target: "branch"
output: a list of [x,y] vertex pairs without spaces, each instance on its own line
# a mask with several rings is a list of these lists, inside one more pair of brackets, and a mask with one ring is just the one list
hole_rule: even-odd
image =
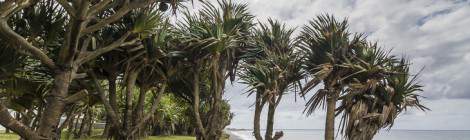
[[94,72],[89,72],[90,76],[91,76],[94,83],[98,91],[99,96],[102,101],[103,104],[105,108],[105,110],[108,115],[109,116],[112,123],[112,125],[116,125],[114,127],[118,128],[121,127],[117,124],[119,124],[119,120],[118,116],[114,110],[111,106],[109,102],[106,98],[105,92],[98,81]]
[[135,44],[133,43],[137,42],[138,38],[136,38],[130,41],[124,42],[131,34],[131,32],[127,32],[117,40],[110,44],[104,47],[98,49],[92,52],[90,52],[87,54],[85,54],[77,60],[78,64],[82,64],[94,59],[99,56],[103,54],[113,50],[121,46],[125,46],[131,44]]
[[6,107],[0,102],[0,124],[9,129],[13,131],[19,135],[23,138],[37,140],[46,139],[40,136],[31,129],[12,117],[10,113]]
[[74,103],[75,102],[87,96],[88,95],[88,91],[86,89],[82,89],[84,90],[81,90],[76,93],[69,96],[65,99],[66,104]]
[[68,0],[56,0],[67,12],[72,18],[76,18],[76,14],[75,16],[76,10],[66,1]]
[[110,0],[105,0],[101,1],[90,8],[89,14],[92,15],[94,15],[98,13],[104,9],[102,8],[104,8],[112,1]]
[[141,127],[154,115],[156,111],[160,100],[163,93],[165,92],[166,88],[166,84],[163,84],[159,91],[158,95],[156,95],[156,97],[153,101],[153,103],[150,110],[144,118],[139,121],[137,125],[135,125],[131,133],[131,135],[135,134],[139,129]]
[[21,49],[24,49],[31,53],[32,55],[38,59],[45,65],[49,68],[51,69],[55,69],[57,68],[53,60],[48,57],[44,52],[30,43],[24,38],[15,32],[9,27],[7,23],[7,19],[0,18],[0,33],[10,40],[19,44],[20,45],[12,45],[12,47],[18,51],[21,51]]
[[[137,8],[142,8],[147,6],[156,1],[152,0],[148,0],[140,1],[137,0],[131,3],[130,4],[127,0],[123,5],[123,7],[122,7],[112,15],[102,20],[95,24],[88,27],[83,30],[83,34],[86,34],[94,32],[111,23],[116,21],[120,19],[124,16],[130,11]],[[96,15],[96,11],[94,12],[91,13],[93,14],[88,15],[89,17],[94,16],[95,13]]]
[[11,14],[16,12],[28,6],[33,3],[33,0],[14,0],[16,1],[11,0],[7,0],[7,1],[0,3],[0,18],[8,18]]

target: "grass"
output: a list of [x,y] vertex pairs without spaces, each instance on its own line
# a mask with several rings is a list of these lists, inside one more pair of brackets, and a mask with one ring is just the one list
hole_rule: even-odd
[[0,136],[0,140],[18,140],[19,138],[19,136],[13,133],[5,134],[6,133],[1,133]]
[[[145,140],[193,140],[197,139],[193,136],[151,136],[144,139]],[[7,134],[3,131],[5,130],[0,130],[0,140],[16,140],[20,138],[18,135],[12,132]],[[101,134],[102,130],[96,129],[98,130],[93,130],[93,134],[94,136],[87,138],[83,138],[77,140],[104,140],[106,139],[99,138],[98,135]],[[224,134],[222,138],[222,140],[228,140],[229,135],[225,134]],[[63,134],[67,133],[64,130]]]
[[[195,140],[195,137],[189,136],[151,136],[149,137],[148,137],[144,140]],[[7,134],[2,131],[0,131],[0,140],[15,140],[19,139],[19,136],[14,133],[11,133]],[[77,139],[80,140],[106,140],[101,138],[89,137],[91,138],[87,138]]]

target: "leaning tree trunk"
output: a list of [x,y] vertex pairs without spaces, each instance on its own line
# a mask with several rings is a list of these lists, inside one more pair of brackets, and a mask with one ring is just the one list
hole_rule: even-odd
[[208,123],[209,128],[208,135],[208,140],[218,140],[221,138],[223,126],[223,116],[221,110],[221,105],[222,97],[221,92],[217,92],[214,94],[212,108],[210,115],[209,113],[210,118]]
[[[117,77],[115,73],[114,72],[110,72],[112,73],[108,80],[109,87],[108,88],[109,95],[108,100],[109,98],[109,104],[111,108],[114,112],[117,112],[118,109],[117,104],[117,96],[116,94],[117,90],[116,81]],[[117,124],[112,124],[115,122],[111,121],[111,116],[107,112],[105,128],[102,135],[103,138],[110,138],[118,133],[114,132],[116,129],[116,128],[112,126],[117,126]]]
[[103,131],[101,135],[102,138],[107,138],[109,136],[111,128],[111,123],[110,125],[111,121],[109,120],[109,116],[107,116],[106,119],[106,123]]
[[54,77],[54,83],[53,88],[50,94],[46,95],[46,107],[42,115],[39,126],[38,131],[41,136],[53,140],[59,140],[60,136],[55,135],[63,112],[66,104],[65,99],[67,97],[68,93],[69,86],[72,80],[73,70],[66,70],[57,73]]
[[269,102],[268,107],[267,125],[266,127],[265,140],[272,140],[273,133],[274,119],[275,111],[276,107],[275,103],[271,102]]
[[211,110],[209,114],[207,133],[208,140],[219,140],[221,137],[223,133],[223,129],[225,126],[223,121],[224,117],[222,113],[222,107],[221,105],[223,92],[226,78],[225,75],[227,71],[226,67],[227,63],[224,63],[220,53],[216,53],[212,61],[213,62],[211,66],[211,87],[212,101]]
[[21,136],[23,138],[25,138],[29,140],[41,140],[42,137],[41,137],[36,133],[28,127],[21,123],[17,120],[13,118],[7,108],[0,102],[0,124],[4,126],[7,129],[9,129]]
[[371,111],[366,103],[365,103],[361,101],[358,102],[352,106],[352,111],[349,111],[347,127],[346,128],[346,138],[349,140],[372,140],[375,135],[381,127],[385,120],[383,116],[383,114],[378,115],[373,112],[379,112],[379,110],[375,110]]
[[193,110],[194,116],[196,120],[196,124],[197,128],[196,138],[199,140],[204,139],[202,140],[207,140],[206,132],[203,125],[200,114],[199,110],[200,102],[200,86],[199,88],[200,80],[200,70],[197,65],[196,67],[195,65],[194,69],[193,86]]
[[257,92],[256,95],[255,111],[254,116],[254,128],[253,132],[256,139],[257,140],[263,140],[262,135],[261,137],[260,126],[260,120],[262,111],[265,103],[260,92]]
[[347,137],[348,140],[372,140],[373,138],[376,134],[380,128],[381,127],[377,127],[377,124],[372,124],[369,122],[362,122],[362,124],[360,124],[354,128],[353,129],[349,134]]
[[325,140],[334,140],[334,131],[335,119],[335,115],[336,103],[339,92],[336,90],[329,88],[328,91],[329,92],[327,96],[327,106],[325,130]]
[[139,127],[136,125],[140,124],[138,123],[144,119],[144,114],[145,100],[146,94],[149,88],[145,85],[142,85],[139,90],[140,93],[139,94],[138,100],[133,114],[133,125],[134,129],[137,129],[136,135],[139,137],[140,137],[144,136],[143,129],[143,127]]
[[131,70],[128,75],[126,82],[126,86],[125,105],[125,109],[123,118],[124,118],[122,130],[125,133],[121,133],[118,139],[132,139],[133,137],[131,134],[132,128],[131,130],[132,122],[132,106],[134,89],[137,77],[139,72]]

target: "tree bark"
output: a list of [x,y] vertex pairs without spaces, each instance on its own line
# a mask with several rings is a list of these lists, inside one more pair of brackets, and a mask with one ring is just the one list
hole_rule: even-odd
[[67,132],[65,136],[65,139],[69,139],[75,127],[74,123],[76,119],[75,113],[73,116],[70,116],[71,118],[69,122],[68,121]]
[[339,92],[336,90],[329,88],[331,89],[328,89],[329,94],[327,96],[327,106],[325,130],[325,140],[334,140],[334,135],[335,119],[335,115],[336,103]]
[[71,82],[73,73],[71,69],[57,73],[54,77],[54,86],[50,94],[46,98],[46,108],[41,118],[40,123],[38,130],[39,134],[43,137],[50,139],[54,139],[55,140],[60,138],[60,136],[56,136],[54,132],[57,130],[60,120],[66,104],[65,99],[67,97],[69,86]]
[[75,113],[76,108],[73,104],[72,106],[66,114],[67,118],[64,121],[61,126],[60,125],[57,132],[57,136],[58,135],[60,136],[64,128],[70,124],[70,121],[74,122],[73,121],[73,119],[75,115],[74,113]]
[[208,140],[218,140],[222,137],[223,129],[225,126],[223,122],[223,117],[221,104],[223,91],[226,78],[225,77],[226,70],[224,62],[220,62],[221,58],[221,57],[220,53],[216,53],[213,58],[212,62],[211,79],[211,89],[212,99],[211,110],[209,114],[209,118],[208,122],[207,133]]
[[131,118],[132,120],[132,102],[134,90],[136,79],[138,75],[138,71],[135,71],[131,70],[128,75],[126,82],[126,89],[125,104],[125,108],[123,125],[124,135],[126,136],[122,136],[126,139],[128,139],[133,136],[130,136],[132,123]]
[[[110,108],[111,109],[115,112],[117,112],[118,108],[117,105],[117,101],[116,90],[117,92],[116,79],[117,77],[115,73],[113,72],[109,72],[112,73],[110,77],[108,77],[108,85],[109,83],[108,92],[109,93],[108,97]],[[111,117],[113,117],[108,113],[107,112],[105,128],[102,135],[103,138],[108,137],[109,139],[112,134],[111,132],[116,129],[113,124],[115,122],[113,122]],[[103,102],[105,102],[104,100]]]
[[144,108],[145,102],[146,92],[148,91],[146,87],[144,86],[142,86],[141,88],[140,86],[139,93],[140,91],[138,99],[134,112],[134,117],[133,115],[134,121],[134,126],[142,119],[143,115]]
[[118,109],[117,103],[116,90],[117,92],[116,80],[117,76],[113,75],[114,76],[108,79],[109,85],[109,103],[112,108],[116,113]]
[[148,90],[149,89],[145,86],[141,86],[139,89],[140,94],[139,95],[137,103],[134,110],[133,121],[133,129],[137,129],[137,133],[135,133],[139,136],[142,136],[141,129],[141,127],[138,127],[139,122],[143,120],[144,112],[145,100],[146,94]]
[[200,80],[200,72],[199,67],[198,69],[197,66],[194,68],[193,87],[193,111],[196,121],[197,128],[199,136],[197,136],[198,139],[203,138],[201,139],[207,140],[206,132],[203,125],[200,114],[199,109],[200,97],[200,86],[199,88]]
[[94,108],[90,108],[88,112],[89,116],[87,123],[86,136],[92,136],[92,132],[93,126],[94,122],[93,124],[93,118],[94,116],[93,111],[92,109]]
[[131,133],[132,135],[136,133],[139,129],[143,129],[144,124],[149,121],[152,117],[153,116],[154,116],[157,109],[162,96],[166,90],[167,85],[162,85],[158,93],[157,92],[155,96],[154,94],[154,99],[152,103],[152,105],[149,112],[147,112],[145,116],[143,115],[139,122],[137,122],[133,129],[133,131]]
[[274,119],[274,118],[276,107],[275,103],[271,102],[269,102],[268,107],[267,125],[266,127],[265,140],[272,140],[273,133]]
[[81,120],[80,127],[78,132],[76,136],[74,137],[78,139],[78,138],[82,138],[82,136],[84,136],[86,124],[88,122],[89,114],[87,113],[86,112],[88,112],[88,106],[86,110],[84,115],[84,116]]
[[[100,84],[96,76],[93,72],[90,72],[89,75],[91,76],[96,87],[100,98],[102,101],[107,115],[111,126],[111,133],[108,137],[108,138],[115,137],[115,139],[119,139],[123,134],[124,132],[121,131],[121,127],[124,125],[120,125],[120,123],[125,121],[120,121],[120,118],[117,113],[118,113],[116,108],[116,112],[112,107],[110,102],[112,102],[106,99],[105,91]],[[114,92],[114,96],[116,92],[115,82],[110,82],[110,92]],[[116,99],[115,96],[114,99]]]
[[46,140],[43,138],[28,127],[23,124],[17,120],[13,118],[7,108],[0,102],[0,124],[4,126],[7,129],[9,129],[13,131],[19,135],[23,138],[25,138],[29,140]]
[[110,135],[111,123],[110,125],[111,122],[109,120],[109,116],[106,117],[106,122],[105,127],[102,134],[101,135],[102,138],[106,138]]
[[254,116],[254,128],[253,132],[256,139],[257,140],[263,140],[262,135],[261,137],[260,126],[260,120],[262,111],[265,103],[260,92],[257,92],[256,95],[255,111]]

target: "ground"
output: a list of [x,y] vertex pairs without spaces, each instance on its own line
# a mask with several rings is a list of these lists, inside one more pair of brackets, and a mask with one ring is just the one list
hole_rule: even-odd
[[[195,140],[195,137],[189,136],[151,136],[145,139],[146,140]],[[0,130],[0,140],[18,140],[19,138],[19,136],[14,133],[5,134],[3,130]],[[106,139],[98,138],[96,136],[91,138],[87,138],[77,139],[80,140],[104,140]],[[100,133],[99,129],[98,131],[93,131],[94,135]]]
[[[195,138],[190,136],[153,136],[146,138],[146,140],[195,140]],[[0,140],[17,140],[19,139],[18,135],[17,135],[13,133],[8,134],[2,133],[0,133]],[[104,140],[106,139],[94,138],[86,138],[82,139],[78,139],[81,140]]]
[[[149,137],[148,137],[144,140],[195,140],[195,137],[191,136],[151,136]],[[14,133],[10,133],[6,134],[3,130],[0,130],[0,140],[18,140],[19,138],[19,136]],[[79,140],[106,140],[101,138],[96,138],[98,137],[97,135],[101,134],[102,130],[94,130],[93,133],[94,136],[90,138],[86,138],[78,139]],[[222,139],[224,140],[228,140],[229,135],[225,133]]]

